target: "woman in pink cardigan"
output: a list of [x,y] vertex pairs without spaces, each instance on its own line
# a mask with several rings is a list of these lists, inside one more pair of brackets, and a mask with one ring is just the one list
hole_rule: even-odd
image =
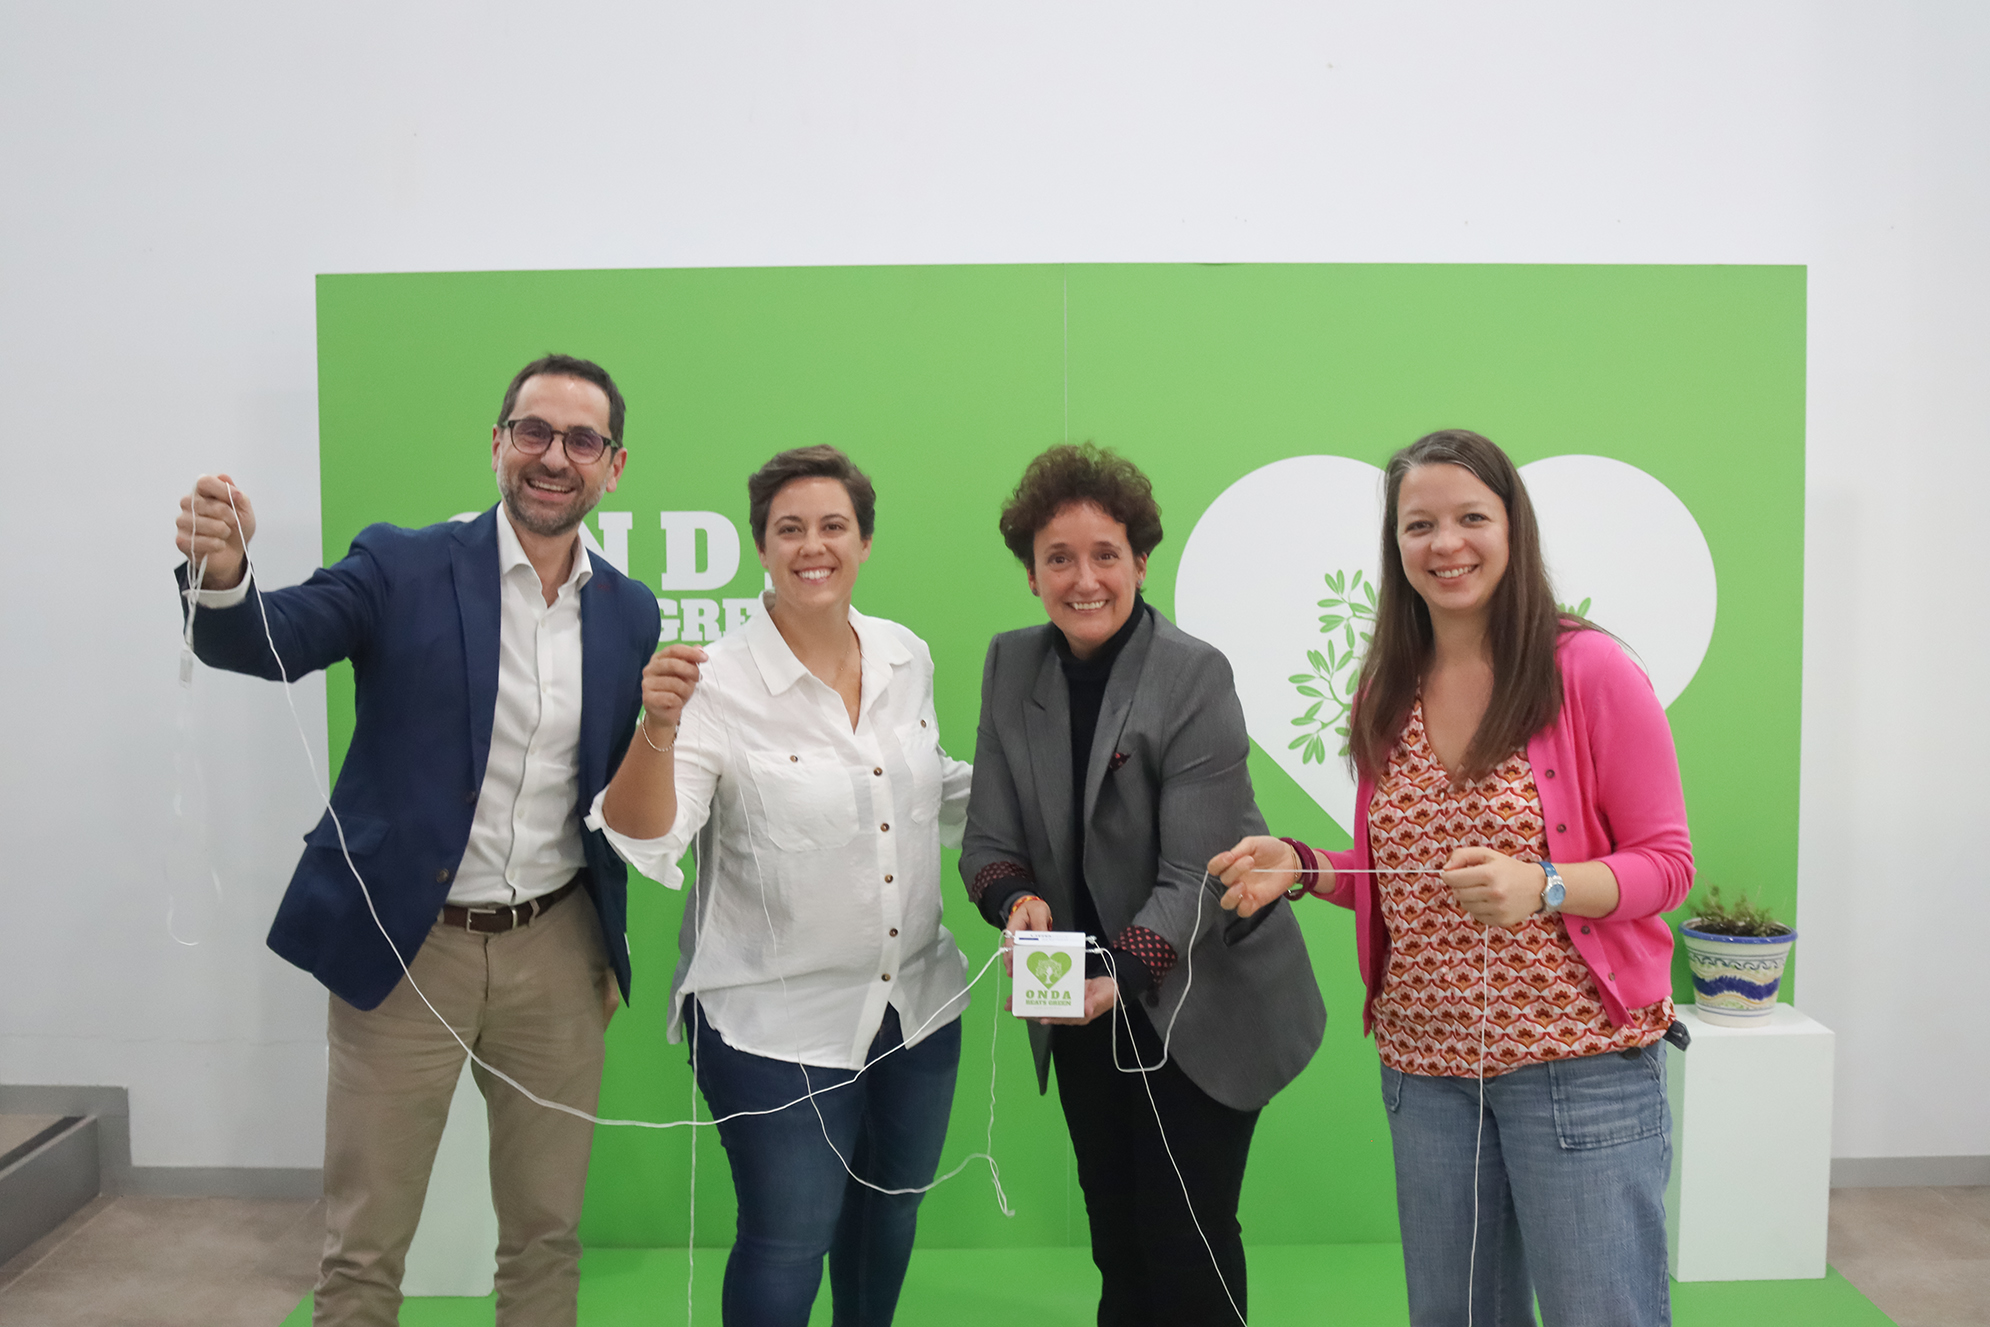
[[1353,848],[1320,853],[1295,840],[1252,836],[1209,863],[1242,914],[1311,892],[1355,911],[1358,957],[1367,992],[1363,1027],[1376,1037],[1393,1146],[1412,1324],[1531,1323],[1535,1297],[1548,1324],[1669,1324],[1663,1195],[1671,1156],[1663,1054],[1671,1024],[1669,928],[1659,915],[1684,901],[1694,869],[1676,758],[1664,713],[1645,675],[1612,637],[1555,607],[1531,503],[1511,459],[1482,435],[1453,429],[1429,435],[1395,455],[1388,466],[1378,617],[1349,726],[1349,754],[1359,777]]

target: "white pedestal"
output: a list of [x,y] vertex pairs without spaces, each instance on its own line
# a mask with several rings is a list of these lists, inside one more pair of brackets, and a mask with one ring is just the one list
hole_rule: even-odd
[[490,1193],[488,1121],[484,1099],[474,1083],[467,1059],[452,1099],[447,1123],[434,1163],[418,1229],[407,1256],[402,1288],[406,1295],[483,1297],[493,1292],[498,1228]]
[[1707,1022],[1688,1004],[1676,1011],[1691,1033],[1691,1048],[1684,1055],[1668,1047],[1668,1093],[1674,1118],[1673,1161],[1667,1194],[1668,1250],[1671,1274],[1679,1281],[1805,1279],[1825,1276],[1835,1034],[1789,1005],[1779,1005],[1763,1027],[1737,1028]]

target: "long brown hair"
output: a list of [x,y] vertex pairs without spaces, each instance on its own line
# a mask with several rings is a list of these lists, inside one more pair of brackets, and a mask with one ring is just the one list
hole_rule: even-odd
[[1380,586],[1373,637],[1363,665],[1350,724],[1349,756],[1358,773],[1378,779],[1399,740],[1435,645],[1428,607],[1407,580],[1397,539],[1399,494],[1405,476],[1420,465],[1460,465],[1501,498],[1507,517],[1509,562],[1488,606],[1487,642],[1494,674],[1493,697],[1467,750],[1458,776],[1461,782],[1481,778],[1558,717],[1564,697],[1555,648],[1561,631],[1590,625],[1557,609],[1542,555],[1537,521],[1525,485],[1510,458],[1486,437],[1467,430],[1452,429],[1430,433],[1393,455],[1386,470]]

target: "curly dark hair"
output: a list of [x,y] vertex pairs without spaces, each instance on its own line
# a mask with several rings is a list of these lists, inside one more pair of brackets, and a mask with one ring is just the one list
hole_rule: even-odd
[[750,529],[757,548],[764,550],[766,529],[773,499],[788,483],[807,478],[831,478],[842,483],[851,500],[862,539],[869,540],[874,535],[876,495],[872,481],[839,449],[826,444],[786,450],[774,456],[748,479]]
[[1164,538],[1160,509],[1154,498],[1151,482],[1134,463],[1110,450],[1088,443],[1055,445],[1032,460],[1001,513],[998,525],[1007,548],[1032,571],[1035,535],[1065,507],[1091,502],[1124,526],[1133,555],[1146,557]]

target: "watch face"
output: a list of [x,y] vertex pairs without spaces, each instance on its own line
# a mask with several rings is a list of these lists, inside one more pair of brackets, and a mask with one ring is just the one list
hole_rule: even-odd
[[1558,907],[1563,903],[1566,893],[1565,884],[1557,877],[1551,881],[1544,893],[1544,900],[1550,907]]

